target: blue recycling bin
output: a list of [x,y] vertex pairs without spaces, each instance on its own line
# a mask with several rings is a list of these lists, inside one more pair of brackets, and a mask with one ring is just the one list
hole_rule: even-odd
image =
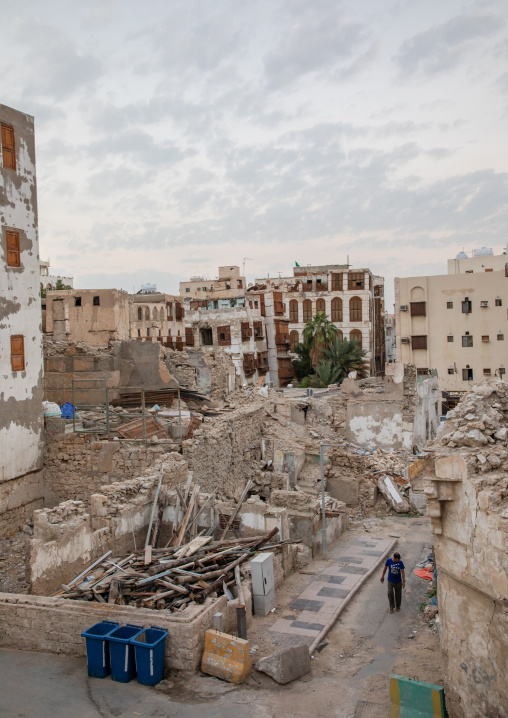
[[167,635],[167,630],[156,626],[152,626],[131,639],[131,643],[134,647],[137,673],[137,679],[138,683],[148,686],[154,686],[162,680],[164,672],[165,640]]
[[117,628],[108,634],[107,638],[110,644],[111,670],[111,678],[116,681],[126,683],[134,678],[136,671],[134,648],[130,641],[143,631],[143,627],[131,624],[128,624]]
[[107,621],[103,621],[92,626],[80,635],[86,639],[87,663],[89,677],[103,678],[110,674],[110,657],[109,644],[107,640],[108,635],[120,625],[116,622]]

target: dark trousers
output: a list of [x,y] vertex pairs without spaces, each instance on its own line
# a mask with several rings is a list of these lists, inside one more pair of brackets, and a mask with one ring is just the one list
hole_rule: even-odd
[[387,581],[388,595],[390,609],[400,608],[401,604],[402,588],[402,582],[394,583]]

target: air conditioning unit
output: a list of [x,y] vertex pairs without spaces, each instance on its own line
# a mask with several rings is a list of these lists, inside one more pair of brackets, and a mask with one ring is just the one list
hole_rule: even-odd
[[480,304],[480,306],[484,308],[488,307],[488,301],[481,301]]
[[408,311],[408,305],[400,305],[400,311]]
[[410,343],[410,341],[409,337],[402,337],[401,339],[401,343],[408,344]]

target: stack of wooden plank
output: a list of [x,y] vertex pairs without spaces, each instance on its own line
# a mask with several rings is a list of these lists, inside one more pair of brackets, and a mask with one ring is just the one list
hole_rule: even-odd
[[216,542],[207,536],[196,537],[183,546],[151,549],[151,560],[146,564],[145,549],[134,551],[127,556],[111,558],[111,551],[103,556],[55,595],[70,599],[125,605],[163,610],[183,611],[190,602],[203,603],[209,594],[221,595],[237,584],[238,596],[242,594],[240,572],[234,570],[261,550],[276,550],[288,542],[270,542],[279,529],[275,528],[265,535],[245,538],[222,539]]

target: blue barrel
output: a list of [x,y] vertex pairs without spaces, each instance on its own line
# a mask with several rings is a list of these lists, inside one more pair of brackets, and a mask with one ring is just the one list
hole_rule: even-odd
[[152,626],[130,640],[135,649],[135,654],[138,683],[148,686],[154,686],[162,680],[164,672],[165,642],[167,631],[156,626]]
[[82,632],[81,636],[86,638],[87,661],[88,673],[89,677],[103,678],[110,674],[110,657],[109,646],[107,638],[112,631],[118,627],[118,622],[103,621]]
[[136,672],[134,648],[131,644],[131,640],[143,631],[143,627],[131,624],[128,624],[117,628],[107,635],[108,640],[110,644],[111,668],[111,674],[112,680],[125,683],[129,682],[135,676]]

